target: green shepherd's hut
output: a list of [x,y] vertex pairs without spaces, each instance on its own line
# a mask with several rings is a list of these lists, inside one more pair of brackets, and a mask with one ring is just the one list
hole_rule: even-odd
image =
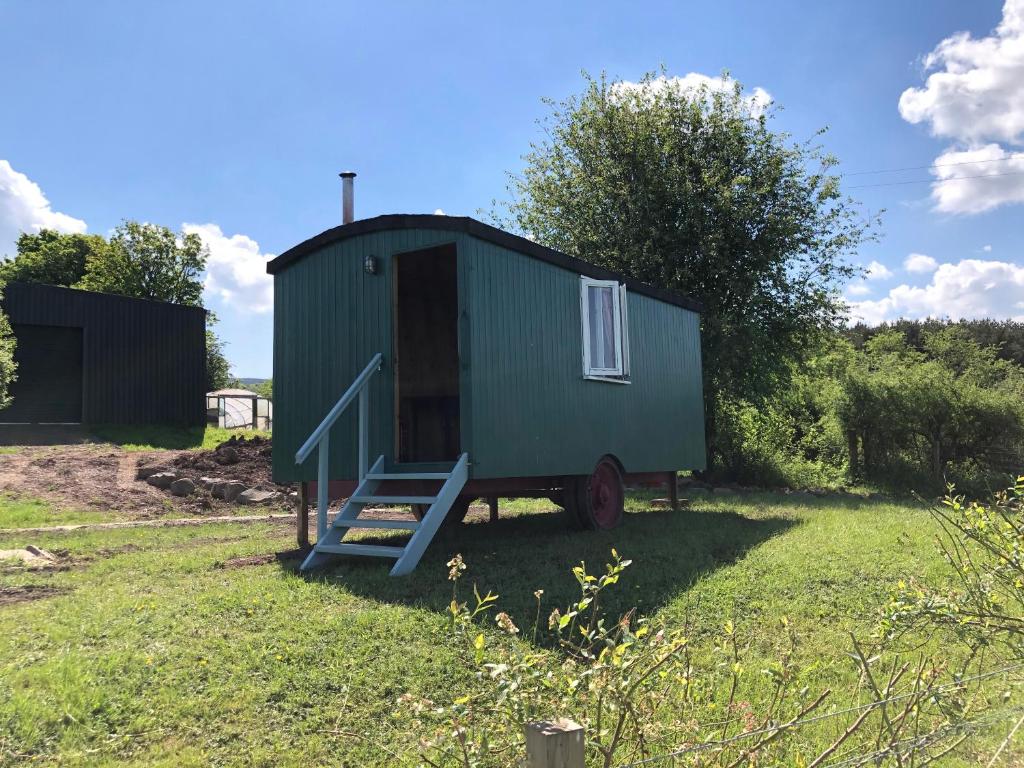
[[[278,482],[316,482],[319,538],[302,568],[314,568],[338,554],[395,557],[393,576],[411,572],[441,524],[462,521],[472,499],[523,496],[551,497],[583,528],[611,528],[623,519],[624,483],[668,482],[674,494],[676,471],[704,468],[705,454],[698,301],[645,285],[470,218],[439,215],[387,215],[352,221],[352,174],[344,174],[344,223],[297,245],[268,263],[274,282],[274,479]],[[412,530],[405,547],[343,542],[347,531],[367,528]],[[417,519],[360,519],[359,512],[368,505],[410,505]],[[325,515],[330,498],[349,498],[331,525]]]

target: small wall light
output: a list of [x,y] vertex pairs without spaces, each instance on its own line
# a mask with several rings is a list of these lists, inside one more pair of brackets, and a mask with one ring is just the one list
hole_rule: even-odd
[[378,263],[377,258],[373,255],[367,255],[364,260],[364,271],[369,275],[373,275],[377,273],[378,269]]

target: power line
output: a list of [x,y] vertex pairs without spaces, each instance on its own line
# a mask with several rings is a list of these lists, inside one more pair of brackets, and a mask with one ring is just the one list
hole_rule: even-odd
[[880,187],[904,185],[925,183],[936,184],[973,179],[984,179],[1008,176],[1015,176],[1024,175],[1024,171],[1014,171],[1010,172],[989,174],[983,174],[942,179],[924,179],[904,181],[857,185],[846,187],[847,190]]
[[869,175],[901,172],[913,170],[924,170],[947,167],[996,162],[1004,162],[1019,159],[1024,159],[1024,153],[1015,153],[1004,157],[981,160],[963,161],[951,163],[935,164],[897,168],[860,171],[841,173],[840,175],[846,177],[850,176]]

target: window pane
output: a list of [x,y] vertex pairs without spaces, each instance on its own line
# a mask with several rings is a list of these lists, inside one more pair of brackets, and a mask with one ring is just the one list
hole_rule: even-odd
[[600,289],[590,285],[587,290],[589,347],[591,357],[590,364],[591,368],[603,368],[603,346],[601,342],[600,303]]
[[591,368],[609,370],[618,368],[616,350],[614,304],[613,288],[606,286],[587,286],[588,330]]
[[603,363],[601,367],[611,369],[616,368],[614,320],[613,290],[609,287],[601,288],[602,302],[602,314],[601,318],[603,329]]

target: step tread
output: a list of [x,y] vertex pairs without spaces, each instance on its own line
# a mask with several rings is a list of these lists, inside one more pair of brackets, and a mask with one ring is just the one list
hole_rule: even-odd
[[351,528],[398,529],[417,530],[420,526],[420,522],[412,520],[384,519],[357,519],[335,520],[334,527],[340,528]]
[[404,547],[350,543],[318,545],[314,548],[316,552],[335,554],[341,554],[398,558],[404,553]]
[[368,473],[366,477],[373,480],[446,480],[451,477],[451,473],[439,472],[387,472],[383,473]]
[[382,505],[395,504],[399,505],[404,504],[433,504],[437,498],[436,496],[396,496],[374,495],[360,495],[352,496],[349,501],[361,504],[377,504]]

